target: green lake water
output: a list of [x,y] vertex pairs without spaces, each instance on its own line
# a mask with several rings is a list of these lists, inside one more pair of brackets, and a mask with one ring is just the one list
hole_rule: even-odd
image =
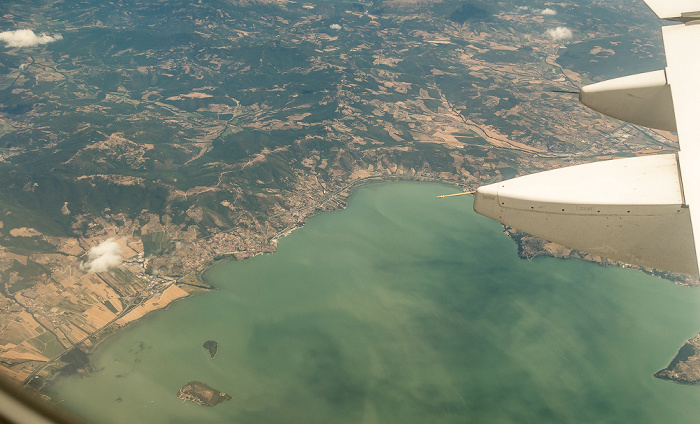
[[[393,183],[364,186],[352,195],[347,209],[311,218],[305,227],[280,240],[277,253],[239,262],[222,262],[208,271],[205,278],[219,290],[179,302],[166,311],[159,311],[107,341],[91,358],[96,372],[87,377],[71,376],[58,380],[50,393],[62,405],[95,422],[134,423],[487,423],[696,423],[700,412],[700,387],[684,386],[652,378],[653,373],[665,367],[685,341],[700,331],[700,291],[628,270],[602,267],[580,261],[543,258],[528,262],[517,257],[515,244],[502,233],[500,225],[474,213],[469,196],[439,200],[434,196],[456,191],[447,185],[420,183]],[[234,396],[232,400],[209,409],[176,399],[178,388],[195,379]],[[207,339],[219,342],[219,353],[213,361],[202,345]]]

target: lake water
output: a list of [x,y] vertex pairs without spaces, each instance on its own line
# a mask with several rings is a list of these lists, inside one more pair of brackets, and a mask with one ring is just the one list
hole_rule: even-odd
[[[686,288],[629,270],[601,267],[575,260],[537,259],[531,262],[518,259],[514,243],[503,235],[499,224],[473,213],[470,196],[438,200],[434,196],[455,191],[447,185],[420,183],[395,183],[364,186],[354,193],[346,210],[314,216],[305,227],[280,240],[277,253],[239,262],[222,262],[205,274],[216,291],[179,302],[167,311],[160,311],[109,340],[91,357],[97,371],[88,377],[70,376],[56,382],[52,395],[66,407],[95,422],[132,423],[421,423],[667,423],[696,422],[700,408],[700,387],[684,386],[652,378],[653,373],[665,367],[685,341],[700,330],[700,289]],[[234,396],[231,401],[207,408],[175,399],[179,388],[194,379]],[[220,351],[214,360],[201,345],[208,340],[218,341]]]

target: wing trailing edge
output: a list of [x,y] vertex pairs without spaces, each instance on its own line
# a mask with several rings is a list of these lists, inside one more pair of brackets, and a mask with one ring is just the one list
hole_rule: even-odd
[[676,131],[676,123],[670,86],[668,84],[665,70],[661,70],[618,78],[586,86],[581,89],[579,99],[583,104],[597,111],[609,116],[628,122],[648,127],[671,131]]
[[481,187],[475,192],[474,211],[523,231],[575,249],[629,263],[690,274],[699,273],[689,209],[684,205],[682,187],[676,154],[670,154],[613,160],[562,168],[517,178]]

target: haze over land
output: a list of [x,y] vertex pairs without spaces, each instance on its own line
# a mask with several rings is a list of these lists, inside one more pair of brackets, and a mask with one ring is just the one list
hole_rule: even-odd
[[496,3],[387,1],[382,2],[190,1],[155,2],[132,0],[100,4],[69,0],[36,6],[22,2],[8,5],[0,19],[0,276],[0,364],[12,378],[41,386],[43,378],[85,367],[84,352],[113,331],[194,291],[206,290],[195,275],[221,257],[241,259],[274,250],[276,239],[303,224],[309,215],[342,207],[352,188],[369,180],[410,179],[448,182],[467,188],[532,171],[605,158],[675,151],[674,137],[608,119],[581,106],[572,95],[555,93],[596,80],[664,67],[658,20],[639,2],[527,3],[505,1]]

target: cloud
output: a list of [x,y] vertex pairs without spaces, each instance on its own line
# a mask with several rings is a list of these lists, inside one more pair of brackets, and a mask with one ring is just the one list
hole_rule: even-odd
[[556,10],[550,9],[552,8],[547,8],[541,11],[540,12],[541,15],[555,15],[557,14]]
[[338,24],[331,24],[329,27],[334,30],[338,30],[342,29],[342,26]]
[[545,34],[549,36],[554,41],[569,39],[573,36],[572,32],[569,28],[563,27],[559,27],[547,30]]
[[31,30],[27,29],[23,29],[21,30],[0,32],[0,41],[4,41],[8,47],[26,47],[35,46],[41,44],[45,44],[59,40],[63,38],[60,34],[54,36],[50,36],[44,33],[37,35]]
[[88,261],[82,264],[81,268],[90,272],[102,272],[106,271],[110,268],[118,266],[122,263],[121,250],[120,244],[113,239],[115,238],[110,238],[96,246],[91,248],[88,254]]

